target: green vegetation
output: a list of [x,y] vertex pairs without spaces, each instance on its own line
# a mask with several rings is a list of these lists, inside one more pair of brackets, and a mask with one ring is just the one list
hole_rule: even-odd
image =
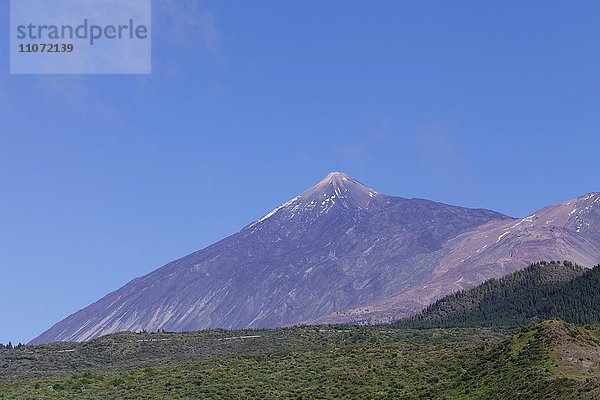
[[[597,399],[600,394],[600,352],[600,332],[597,326],[593,329],[576,326],[557,320],[551,320],[526,327],[510,338],[502,342],[476,361],[464,383],[450,397],[470,399],[587,399]],[[566,370],[575,367],[579,371],[575,374],[567,374]],[[579,357],[568,357],[572,353],[577,353]]]
[[326,399],[524,399],[573,399],[590,400],[600,398],[600,325],[575,325],[553,318],[518,328],[511,327],[555,315],[577,322],[598,323],[598,282],[600,267],[587,271],[568,263],[539,263],[503,279],[489,281],[476,288],[442,299],[416,318],[391,325],[369,326],[318,326],[238,331],[212,330],[182,333],[123,333],[104,337],[85,343],[56,343],[48,345],[0,348],[0,399]]
[[3,343],[0,343],[0,349],[12,349],[14,348],[19,349],[23,347],[24,346],[23,344],[19,342],[16,346],[13,346],[12,342],[9,341],[8,344],[4,345]]
[[398,322],[399,326],[415,328],[447,327],[506,326],[518,326],[547,319],[558,318],[570,322],[582,324],[600,324],[600,266],[587,270],[567,262],[540,262],[500,279],[491,279],[472,289],[455,293],[445,297],[432,304],[416,317]]
[[[414,330],[387,326],[300,327],[284,329],[240,332],[212,331],[177,334],[118,334],[82,344],[56,344],[0,351],[0,399],[186,399],[195,398],[218,399],[474,399],[557,399],[568,398],[591,399],[599,393],[600,329],[578,327],[558,321],[550,321],[527,327],[516,333],[505,330],[485,328],[466,328]],[[586,368],[585,372],[569,370],[574,364]]]

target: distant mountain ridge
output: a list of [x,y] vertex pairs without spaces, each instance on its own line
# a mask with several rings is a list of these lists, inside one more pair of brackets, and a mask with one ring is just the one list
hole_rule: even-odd
[[442,245],[444,255],[437,264],[427,283],[397,294],[353,309],[343,310],[317,319],[314,323],[335,323],[352,322],[367,323],[390,322],[398,318],[412,315],[447,294],[472,287],[490,278],[499,278],[541,260],[568,260],[584,267],[591,267],[600,262],[600,193],[596,192],[546,207],[518,220],[508,219],[491,221],[449,240]]
[[[600,261],[600,248],[590,215],[598,218],[599,195],[586,200],[591,206],[582,217],[581,232],[572,233],[572,228],[552,225],[560,235],[549,235],[541,245],[514,228],[527,223],[493,211],[458,207],[421,199],[409,199],[381,194],[343,173],[333,172],[310,188],[235,234],[204,249],[172,262],[143,277],[137,279],[55,325],[31,342],[82,341],[118,331],[159,330],[179,331],[221,327],[233,329],[282,326],[308,322],[368,322],[391,321],[417,312],[431,302],[453,291],[473,286],[490,277],[500,277],[539,259],[566,258],[587,266],[590,260]],[[482,232],[502,235],[507,226],[513,229],[495,243],[488,245],[474,257],[455,262],[458,254],[467,253],[474,241],[485,242],[491,239]],[[537,252],[521,254],[518,245],[539,246]],[[509,240],[515,244],[503,249],[495,244]],[[557,253],[572,257],[553,257]]]
[[433,303],[420,313],[404,321],[398,322],[400,326],[424,328],[431,327],[459,327],[521,325],[547,319],[558,318],[571,323],[588,324],[600,324],[600,265],[588,270],[567,262],[540,262],[504,277],[499,280],[491,279],[471,289],[451,294]]

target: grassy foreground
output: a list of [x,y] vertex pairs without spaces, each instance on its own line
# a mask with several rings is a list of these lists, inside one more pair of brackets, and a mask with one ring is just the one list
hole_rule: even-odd
[[386,326],[364,327],[305,327],[258,331],[211,331],[176,334],[118,334],[82,344],[57,344],[0,351],[0,399],[280,399],[564,399],[592,399],[600,396],[600,337],[598,328],[584,328],[557,321],[547,321],[524,328],[516,333],[498,329],[470,328],[413,330]]

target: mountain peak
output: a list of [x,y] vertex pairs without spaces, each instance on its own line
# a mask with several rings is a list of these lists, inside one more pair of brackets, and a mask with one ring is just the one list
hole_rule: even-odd
[[343,185],[346,181],[355,180],[348,175],[342,172],[334,171],[328,174],[320,183],[331,183],[337,185]]
[[276,215],[281,216],[287,219],[295,217],[305,212],[312,214],[326,214],[333,209],[354,210],[364,210],[384,207],[389,204],[388,197],[379,193],[343,172],[334,171],[330,173],[324,178],[316,184],[299,195],[277,207],[267,214],[247,227],[252,227]]
[[453,291],[475,286],[485,279],[505,275],[538,259],[569,259],[581,265],[592,266],[600,260],[600,203],[580,204],[544,209],[517,221],[492,211],[459,207],[417,199],[406,199],[380,194],[342,172],[333,172],[313,186],[234,235],[164,266],[130,283],[60,322],[36,339],[33,343],[45,343],[60,340],[84,340],[119,331],[159,330],[178,331],[212,328],[276,327],[306,322],[388,321],[412,314],[429,303]]
[[377,198],[383,198],[378,192],[355,179],[345,173],[336,171],[329,174],[315,185],[301,194],[299,198],[306,202],[314,203],[315,201],[323,203],[340,204],[347,208],[353,205],[359,208],[368,208],[369,205],[377,202]]
[[305,196],[309,193],[328,191],[327,188],[333,188],[334,192],[337,188],[337,195],[341,197],[341,192],[358,191],[374,194],[370,197],[379,193],[343,172],[331,172],[315,185],[303,193],[301,196]]

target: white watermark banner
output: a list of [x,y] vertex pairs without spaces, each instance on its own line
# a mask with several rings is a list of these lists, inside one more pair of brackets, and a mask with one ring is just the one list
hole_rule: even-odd
[[151,74],[151,0],[11,0],[10,23],[10,70],[13,74]]

